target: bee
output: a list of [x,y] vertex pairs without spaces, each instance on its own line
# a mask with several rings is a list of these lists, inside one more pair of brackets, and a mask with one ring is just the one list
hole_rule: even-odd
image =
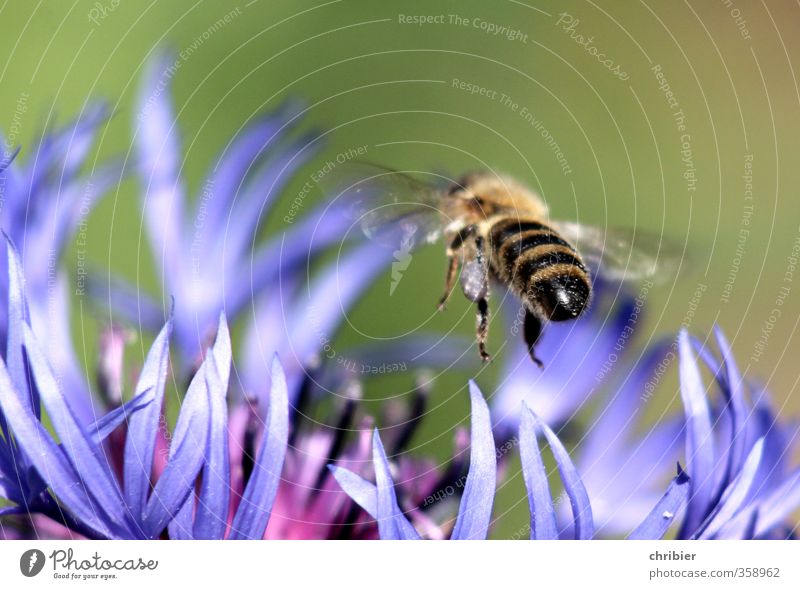
[[675,263],[675,256],[662,238],[631,229],[602,229],[571,222],[550,220],[547,204],[537,193],[511,178],[484,171],[469,173],[452,182],[423,182],[408,174],[362,162],[350,162],[337,168],[320,183],[338,199],[342,198],[369,238],[396,243],[399,237],[403,253],[422,243],[432,243],[444,237],[447,260],[444,289],[438,304],[439,310],[444,310],[461,268],[460,283],[464,296],[476,305],[476,343],[483,362],[491,360],[486,348],[489,331],[490,307],[490,281],[504,285],[520,299],[524,309],[523,335],[530,357],[540,367],[544,367],[534,350],[547,323],[574,320],[586,311],[592,300],[594,273],[601,273],[610,280],[635,280],[656,277],[657,271]]

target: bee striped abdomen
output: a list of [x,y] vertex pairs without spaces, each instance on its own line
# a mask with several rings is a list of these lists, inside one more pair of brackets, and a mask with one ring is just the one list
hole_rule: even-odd
[[522,259],[526,259],[533,255],[537,257],[551,247],[562,247],[568,252],[574,251],[565,241],[553,233],[541,230],[526,230],[508,239],[500,248],[499,257],[503,267],[513,276],[515,267]]
[[529,307],[536,307],[551,320],[558,321],[577,317],[588,304],[591,287],[586,269],[576,250],[549,226],[533,220],[506,219],[496,222],[490,232],[493,253],[492,260],[495,272],[501,280],[516,290]]

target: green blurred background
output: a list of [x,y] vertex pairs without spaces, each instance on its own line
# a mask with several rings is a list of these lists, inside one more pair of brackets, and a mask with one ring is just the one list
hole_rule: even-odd
[[[192,193],[198,195],[204,174],[218,151],[250,120],[290,96],[304,98],[310,107],[305,127],[327,130],[325,150],[292,184],[264,230],[281,231],[281,219],[308,176],[326,160],[347,149],[367,145],[367,159],[401,169],[462,171],[486,167],[511,174],[542,192],[555,216],[600,225],[636,226],[665,236],[686,249],[688,266],[649,295],[646,323],[636,336],[641,344],[658,334],[673,333],[684,321],[698,286],[705,288],[688,328],[703,338],[715,322],[723,326],[746,373],[766,382],[787,414],[798,413],[796,357],[799,353],[800,288],[786,274],[793,243],[800,237],[798,144],[800,92],[794,68],[800,56],[800,8],[793,2],[567,2],[558,4],[508,1],[392,2],[342,1],[106,2],[14,2],[0,7],[0,129],[16,128],[15,145],[30,146],[41,131],[76,116],[94,97],[109,99],[114,115],[99,137],[95,162],[117,155],[129,157],[135,93],[147,57],[160,47],[186,54],[174,79],[174,101],[183,139],[184,171]],[[337,346],[363,342],[363,334],[386,338],[419,326],[473,337],[474,315],[467,302],[455,296],[447,314],[433,314],[445,263],[441,247],[420,250],[392,298],[387,298],[389,270],[350,315],[350,324],[336,336]],[[137,185],[130,179],[100,204],[88,223],[89,257],[101,268],[109,265],[155,295],[160,291],[145,242],[140,242]],[[466,417],[465,375],[459,373],[437,388],[435,403],[415,445],[419,452],[444,458],[451,452],[452,426]],[[526,516],[518,477],[502,490],[496,513],[502,516],[496,535],[511,536]],[[96,352],[92,314],[75,331],[90,365]],[[616,76],[575,40],[580,35],[620,67]],[[523,115],[527,109],[559,143],[563,161]],[[671,108],[653,70],[659,66],[680,107]],[[777,308],[780,313],[759,356],[755,345]],[[690,143],[694,179],[687,179],[682,142]],[[746,197],[745,161],[752,157],[752,200]],[[486,390],[494,384],[496,363],[478,377]],[[411,14],[439,17],[423,25],[406,22]],[[461,81],[485,89],[482,95],[457,87]],[[496,326],[491,345],[499,347],[505,336]],[[493,34],[490,27],[509,27],[514,35]],[[680,108],[686,129],[679,131],[674,115]],[[777,302],[782,286],[791,289],[781,305]],[[76,256],[68,254],[64,263],[74,266]],[[227,14],[228,24],[214,25]]]

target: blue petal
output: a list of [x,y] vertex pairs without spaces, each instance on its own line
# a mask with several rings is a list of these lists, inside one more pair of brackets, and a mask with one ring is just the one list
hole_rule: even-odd
[[620,335],[632,325],[631,317],[636,310],[634,299],[621,293],[617,285],[605,295],[600,281],[596,279],[594,301],[586,313],[575,321],[549,324],[537,347],[537,354],[544,363],[544,370],[531,363],[527,349],[519,337],[522,307],[512,308],[506,314],[512,334],[512,353],[506,363],[506,373],[510,375],[502,384],[492,401],[496,427],[509,437],[517,434],[520,402],[524,400],[537,410],[537,415],[550,423],[562,422],[576,412],[599,389],[595,377],[600,378],[605,372],[609,357],[620,352],[614,348],[625,338]]
[[52,425],[75,468],[89,482],[87,486],[102,508],[109,520],[121,528],[128,529],[128,524],[121,492],[108,462],[102,455],[98,446],[93,444],[89,435],[78,422],[58,389],[58,385],[30,328],[24,325],[24,343],[33,376],[36,381],[43,402],[48,411]]
[[145,408],[130,417],[124,452],[124,485],[125,499],[133,514],[139,518],[144,515],[149,491],[151,487],[151,476],[156,440],[157,428],[161,426],[161,412],[169,358],[169,340],[172,328],[171,316],[155,340],[149,351],[138,380],[136,396],[146,393],[145,398],[150,401]]
[[[240,351],[237,376],[241,384],[241,388],[256,399],[261,413],[269,406],[270,382],[265,376],[269,371],[274,354],[286,349],[283,343],[285,336],[285,300],[291,300],[297,291],[297,277],[292,273],[283,274],[276,279],[277,285],[271,295],[263,297],[255,306]],[[291,364],[285,366],[285,363],[295,363],[296,359],[290,356],[284,362],[283,367],[286,372],[292,372]]]
[[[343,315],[381,271],[385,270],[391,260],[392,252],[388,249],[376,248],[374,244],[367,243],[343,255],[336,263],[330,264],[308,289],[310,296],[299,301],[294,301],[294,307],[288,318],[287,323],[294,352],[302,362],[317,353],[320,346],[320,333],[332,338],[332,333],[343,319]],[[316,316],[314,321],[308,321],[308,309],[314,309]]]
[[0,406],[16,439],[17,444],[47,483],[55,496],[70,512],[100,536],[108,538],[118,537],[98,511],[98,506],[85,487],[83,479],[66,456],[47,431],[28,408],[23,405],[12,384],[4,362],[0,358]]
[[28,227],[42,220],[42,216],[57,202],[57,192],[69,186],[85,161],[93,143],[97,126],[107,118],[108,110],[105,104],[98,103],[89,106],[78,118],[69,124],[41,137],[38,144],[29,152],[37,154],[35,158],[28,162],[27,170],[29,177],[26,181],[25,194],[25,213]]
[[[230,471],[228,437],[228,414],[226,401],[231,353],[231,342],[224,315],[221,315],[214,349],[205,359],[206,369],[206,381],[211,411],[210,435],[206,460],[203,471],[194,529],[194,539],[224,539],[227,523],[230,499]],[[224,363],[218,365],[219,359]]]
[[593,464],[592,471],[602,471],[608,463],[613,462],[612,468],[619,467],[620,457],[627,463],[629,453],[624,450],[631,445],[630,433],[634,428],[637,417],[642,410],[642,392],[657,366],[664,358],[671,343],[665,340],[648,346],[636,362],[626,368],[624,379],[593,420],[585,441],[581,444],[580,459],[581,464]]
[[140,123],[135,130],[135,142],[139,158],[140,180],[143,188],[142,205],[155,260],[160,266],[165,278],[173,285],[176,296],[189,281],[184,275],[183,259],[189,245],[184,243],[184,224],[185,190],[180,177],[181,161],[181,152],[176,121],[170,101],[170,82],[172,78],[170,67],[174,67],[175,57],[165,54],[159,54],[148,63],[137,101],[138,119]]
[[123,179],[123,168],[120,162],[115,162],[93,170],[88,178],[66,185],[62,182],[57,201],[58,205],[53,212],[53,226],[52,233],[46,235],[48,248],[60,252],[64,251],[69,241],[81,222],[95,206],[100,198],[104,196],[113,188],[119,185]]
[[129,419],[136,412],[144,408],[152,402],[152,398],[148,389],[128,401],[105,415],[92,426],[89,432],[93,443],[97,445],[101,444],[114,430]]
[[76,119],[58,131],[54,135],[54,150],[56,158],[53,164],[58,166],[59,181],[62,185],[70,181],[79,172],[87,157],[95,140],[95,136],[100,125],[109,118],[109,106],[103,102],[96,102],[87,106]]
[[797,469],[777,488],[760,502],[758,510],[758,518],[754,533],[754,537],[762,537],[785,522],[800,506],[800,469]]
[[[27,197],[28,192],[24,186],[25,182],[22,177],[22,173],[17,169],[18,165],[13,163],[20,151],[19,145],[9,156],[4,155],[0,157],[0,182],[5,186],[5,193],[9,196],[3,211],[3,215],[7,222],[3,224],[13,233],[15,228],[23,226],[19,219],[23,218],[21,212],[29,203]],[[0,138],[2,138],[2,133],[0,133]]]
[[[59,375],[59,388],[67,403],[71,408],[78,422],[85,427],[94,421],[101,410],[93,406],[91,393],[88,388],[86,371],[78,362],[74,351],[70,321],[72,309],[69,298],[69,278],[65,270],[59,270],[56,274],[54,282],[50,276],[47,285],[47,302],[39,301],[31,305],[31,327],[38,336],[44,352],[53,372]],[[41,286],[39,292],[45,292]]]
[[271,380],[270,402],[266,430],[263,434],[261,445],[252,473],[234,518],[229,539],[261,539],[265,533],[280,480],[288,442],[288,396],[285,375],[277,356],[273,360]]
[[687,467],[690,478],[690,494],[681,536],[696,529],[705,518],[710,508],[714,490],[714,482],[715,452],[710,411],[705,390],[687,331],[683,329],[679,335],[679,366],[680,390],[683,403],[687,427],[686,440],[686,453]]
[[373,484],[347,469],[333,465],[329,465],[328,467],[337,482],[345,493],[363,509],[374,519],[378,520],[377,488]]
[[[247,174],[278,142],[283,134],[290,130],[293,121],[299,117],[300,105],[288,103],[282,106],[246,127],[227,145],[219,156],[212,172],[206,182],[214,187],[215,198],[205,205],[208,213],[207,218],[222,225],[229,214],[228,208],[232,205],[241,189],[244,180]],[[270,162],[270,168],[275,166]]]
[[187,498],[173,519],[167,525],[169,539],[174,540],[190,540],[195,539],[193,528],[194,528],[194,518],[196,493],[192,491]]
[[765,536],[778,527],[786,524],[787,519],[800,507],[800,467],[784,479],[782,484],[773,490],[758,501],[747,506],[722,527],[721,531],[716,535],[716,539],[745,539],[748,528],[755,527],[754,531],[749,535],[756,538]]
[[142,170],[148,174],[147,180],[173,188],[178,180],[181,167],[181,154],[177,135],[176,120],[171,103],[171,83],[172,77],[169,70],[174,62],[174,55],[163,52],[152,57],[147,64],[137,98],[137,144]]
[[138,327],[143,331],[155,331],[163,326],[163,313],[161,309],[150,296],[119,278],[110,277],[107,284],[90,273],[87,279],[87,293],[97,303],[108,309],[116,316]]
[[790,423],[784,424],[779,421],[778,416],[769,404],[766,395],[762,393],[756,401],[747,422],[748,429],[746,447],[751,447],[755,440],[764,437],[764,449],[760,466],[753,487],[753,499],[761,500],[763,496],[777,487],[782,483],[786,475],[790,471],[791,447],[797,434],[797,424]]
[[0,173],[3,173],[11,164],[14,160],[20,151],[20,147],[18,145],[10,155],[4,156],[2,160],[0,160]]
[[377,494],[377,521],[381,540],[416,540],[420,538],[412,525],[398,507],[389,465],[378,431],[375,429],[373,436],[373,462],[375,471]]
[[708,524],[699,536],[706,538],[713,538],[723,525],[732,519],[743,505],[752,487],[762,459],[764,448],[764,438],[760,438],[753,446],[739,474],[725,491],[720,499],[717,510],[713,513]]
[[145,509],[145,514],[142,519],[145,533],[150,539],[158,536],[178,512],[194,489],[195,481],[203,465],[209,438],[210,419],[209,404],[209,395],[206,383],[206,369],[200,369],[194,377],[184,398],[170,445],[169,462],[157,482]]
[[594,535],[594,522],[589,497],[577,471],[568,453],[554,432],[534,414],[532,414],[547,439],[556,462],[567,494],[569,498],[574,518],[575,539],[591,539]]
[[721,330],[717,326],[715,333],[717,341],[722,357],[722,365],[725,371],[725,384],[722,388],[726,395],[729,406],[731,419],[731,440],[729,452],[729,459],[725,475],[722,482],[723,488],[732,477],[738,473],[745,458],[745,444],[747,440],[746,431],[748,412],[745,402],[743,380],[727,340]]
[[274,237],[261,246],[248,258],[247,265],[238,270],[240,276],[246,276],[250,279],[237,289],[231,288],[226,294],[226,308],[231,316],[239,312],[252,296],[275,284],[276,278],[281,270],[289,270],[293,271],[333,244],[341,242],[343,234],[351,222],[339,215],[331,215],[327,208],[320,206],[283,234]]
[[[297,276],[306,277],[305,265],[333,243],[339,243],[347,227],[346,220],[339,216],[325,216],[325,207],[320,207],[284,233],[269,240],[252,254],[235,256],[229,260],[227,254],[237,247],[236,243],[227,241],[218,249],[226,254],[225,261],[221,269],[212,271],[210,280],[217,280],[220,273],[234,278],[224,280],[225,290],[211,295],[204,293],[206,310],[190,309],[191,313],[180,319],[176,324],[185,325],[178,335],[185,342],[185,347],[196,348],[191,338],[196,340],[197,324],[205,325],[211,319],[204,316],[210,313],[215,314],[218,308],[223,307],[230,317],[235,317],[260,294],[274,288],[277,283],[285,294],[289,289],[283,288],[286,282],[290,282]],[[290,386],[290,400],[292,397],[291,380],[291,364],[285,364]],[[259,387],[254,392],[259,396],[266,396],[267,387]],[[269,357],[279,349],[275,348],[266,353],[264,357]],[[215,305],[209,304],[214,297],[220,298]],[[237,225],[236,234],[242,233]],[[260,366],[259,375],[264,371]],[[247,240],[252,244],[252,236]]]
[[[257,346],[258,353],[252,352],[246,363],[245,382],[258,384],[265,353],[274,353],[279,349],[292,349],[292,357],[285,366],[289,391],[289,398],[293,402],[298,389],[303,367],[314,361],[321,347],[320,333],[332,338],[335,331],[349,309],[382,269],[386,268],[390,260],[391,251],[366,244],[343,255],[337,263],[330,264],[309,286],[301,291],[286,288],[287,283],[291,284],[292,278],[281,275],[279,279],[280,287],[278,295],[281,299],[276,304],[268,303],[268,314],[259,310],[259,316],[266,317],[264,323],[274,319],[280,309],[290,309],[283,312],[280,334],[289,341],[275,338],[275,326],[270,323],[261,327],[261,320],[250,329],[249,341]],[[296,235],[302,239],[290,246],[287,238],[286,255],[295,256],[300,252],[304,261],[308,247],[308,235]],[[272,265],[272,271],[292,274],[284,265],[275,269],[274,258],[272,262],[264,261],[259,264],[262,269]],[[287,263],[281,252],[275,252],[276,257]],[[309,320],[309,309],[314,309],[314,320]],[[274,342],[276,348],[271,350],[266,347]]]
[[278,153],[270,156],[268,161],[236,198],[227,226],[220,232],[218,247],[225,252],[225,264],[239,261],[252,243],[260,221],[264,218],[272,203],[278,199],[297,170],[312,158],[318,150],[313,143],[314,137],[306,136],[280,149]]
[[482,393],[474,382],[470,380],[469,385],[471,404],[471,429],[470,466],[456,521],[451,539],[485,539],[488,534],[496,485],[496,453],[489,410]]
[[7,470],[6,466],[0,462],[0,498],[2,498],[17,503],[22,503],[22,494],[18,484],[2,475],[2,473],[9,472],[9,473],[13,472],[12,468]]
[[545,467],[538,446],[536,434],[536,417],[523,401],[520,429],[520,438],[519,442],[522,467],[525,484],[527,490],[530,512],[531,540],[553,540],[558,539],[558,532],[557,523]]
[[[229,383],[232,360],[232,351],[230,334],[226,314],[223,310],[219,315],[217,332],[214,345],[212,349],[220,383],[222,387],[223,400],[227,395],[227,388]],[[227,417],[225,422],[227,425]]]
[[673,479],[664,495],[640,525],[628,536],[628,540],[661,540],[674,521],[676,513],[682,508],[686,501],[689,493],[689,477],[678,464],[678,475]]
[[40,407],[39,400],[34,387],[30,386],[23,356],[23,328],[29,321],[29,313],[24,290],[24,278],[19,256],[10,239],[6,234],[8,265],[8,321],[6,363],[15,390],[22,395],[22,400],[33,412],[39,419]]

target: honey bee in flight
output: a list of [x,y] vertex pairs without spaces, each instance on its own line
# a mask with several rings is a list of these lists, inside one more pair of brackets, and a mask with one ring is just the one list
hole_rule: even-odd
[[542,367],[534,349],[545,324],[575,319],[585,312],[592,300],[592,273],[596,271],[613,280],[636,280],[666,275],[663,268],[676,262],[676,256],[661,238],[631,229],[602,229],[570,222],[550,221],[546,204],[538,194],[510,178],[487,172],[470,173],[447,185],[423,182],[407,174],[361,162],[350,162],[335,169],[321,184],[337,198],[344,198],[367,237],[395,242],[399,230],[404,248],[445,238],[447,261],[444,291],[439,301],[439,310],[444,309],[461,267],[460,283],[463,294],[477,306],[477,345],[483,362],[490,360],[486,347],[489,330],[489,307],[490,281],[500,282],[518,296],[524,307],[523,336],[532,361]]

